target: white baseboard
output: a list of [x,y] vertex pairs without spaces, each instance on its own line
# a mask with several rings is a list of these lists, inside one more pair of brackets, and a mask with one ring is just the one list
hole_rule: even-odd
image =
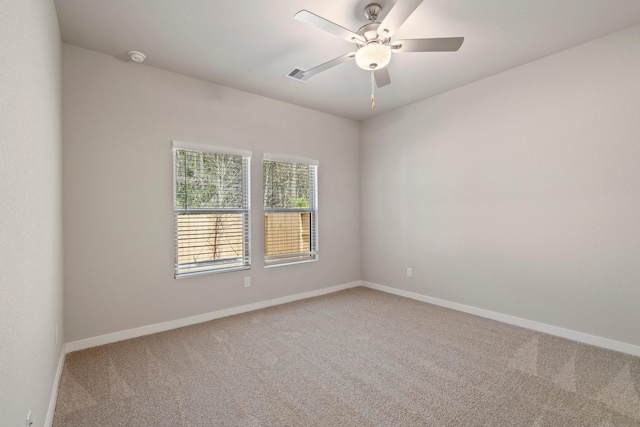
[[62,344],[61,350],[59,359],[54,378],[50,400],[45,422],[44,425],[46,427],[52,427],[53,421],[57,400],[59,386],[64,364],[66,353],[66,345]]
[[133,338],[165,331],[200,323],[220,318],[243,313],[300,300],[323,295],[359,286],[361,285],[361,281],[356,281],[312,291],[283,297],[274,299],[216,311],[180,319],[144,326],[67,343],[66,348],[67,353]]
[[613,340],[584,333],[525,319],[495,312],[449,301],[427,296],[420,294],[378,284],[362,281],[362,286],[392,294],[463,312],[521,327],[541,332],[579,342],[632,355],[636,356],[640,356],[640,346]]

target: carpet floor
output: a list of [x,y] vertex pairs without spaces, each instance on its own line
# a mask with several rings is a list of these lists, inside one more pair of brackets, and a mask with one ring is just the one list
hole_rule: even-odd
[[640,426],[640,358],[634,357],[361,287],[68,354],[62,375],[54,421],[55,427],[66,426]]

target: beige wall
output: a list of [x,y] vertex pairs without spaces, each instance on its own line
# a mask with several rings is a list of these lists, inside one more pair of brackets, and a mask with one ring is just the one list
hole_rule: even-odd
[[[640,25],[363,122],[361,129],[361,219],[362,276],[363,280],[628,343],[640,345],[640,122]],[[413,278],[406,278],[406,267],[413,267]]]
[[[53,381],[63,342],[62,329],[63,290],[62,271],[62,194],[60,110],[60,36],[53,1],[0,1],[0,276],[0,426],[24,426],[29,409],[35,426],[42,426],[45,422]],[[55,326],[60,325],[60,337],[56,344]]]
[[[359,127],[358,123],[142,65],[122,61],[106,55],[63,44],[63,94],[65,249],[65,323],[68,342],[199,314],[359,280]],[[174,280],[173,276],[172,139],[252,150],[252,270]],[[311,263],[265,269],[263,258],[263,218],[261,194],[261,161],[263,152],[287,154],[319,160],[319,237],[320,261]],[[243,276],[251,276],[251,288],[243,288]]]

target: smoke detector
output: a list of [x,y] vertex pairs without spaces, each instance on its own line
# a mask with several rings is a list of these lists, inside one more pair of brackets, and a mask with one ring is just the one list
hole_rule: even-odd
[[131,60],[137,63],[141,63],[146,59],[146,55],[143,54],[143,53],[136,51],[132,51],[128,52],[129,55]]

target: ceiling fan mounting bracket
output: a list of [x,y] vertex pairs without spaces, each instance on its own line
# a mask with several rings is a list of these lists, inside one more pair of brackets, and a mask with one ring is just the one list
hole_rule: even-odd
[[375,3],[370,3],[372,4],[367,5],[364,10],[364,14],[367,19],[372,22],[376,21],[382,9],[382,8],[379,4]]

